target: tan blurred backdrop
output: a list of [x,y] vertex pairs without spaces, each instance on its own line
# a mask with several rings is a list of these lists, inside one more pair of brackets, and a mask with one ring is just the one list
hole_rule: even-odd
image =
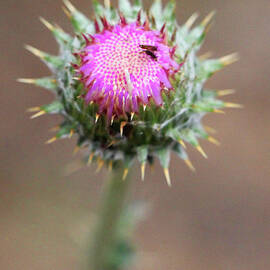
[[[223,143],[219,148],[203,141],[203,146],[210,157],[206,161],[196,152],[190,149],[192,160],[197,169],[195,174],[189,171],[181,161],[174,157],[171,166],[173,189],[168,189],[160,168],[157,164],[152,174],[148,171],[145,183],[140,183],[137,166],[134,175],[132,197],[149,203],[152,209],[148,218],[140,224],[134,238],[139,248],[139,258],[136,269],[159,270],[263,270],[270,269],[270,146],[269,142],[270,102],[270,52],[270,24],[270,0],[182,0],[178,2],[177,14],[179,22],[184,22],[190,14],[198,10],[203,17],[213,9],[217,10],[216,20],[202,52],[213,51],[215,57],[238,51],[242,60],[216,75],[207,83],[209,88],[217,89],[236,88],[238,93],[225,99],[245,105],[243,110],[226,110],[226,115],[207,116],[204,122],[218,130],[216,137]],[[0,0],[0,14],[1,95],[0,186],[0,269],[11,270],[27,269],[44,270],[80,270],[82,255],[93,219],[101,189],[106,173],[94,174],[95,166],[83,169],[68,176],[64,175],[64,168],[71,162],[80,158],[72,156],[75,140],[64,140],[48,146],[43,143],[53,136],[48,130],[59,122],[60,118],[47,116],[31,121],[25,109],[51,101],[53,96],[41,89],[15,82],[18,77],[36,77],[48,75],[48,71],[42,63],[23,49],[23,44],[29,44],[52,53],[57,52],[57,47],[51,35],[39,21],[39,15],[57,23],[67,30],[71,30],[67,19],[61,10],[62,2],[57,0]],[[91,0],[73,0],[74,4],[87,14],[91,15]]]

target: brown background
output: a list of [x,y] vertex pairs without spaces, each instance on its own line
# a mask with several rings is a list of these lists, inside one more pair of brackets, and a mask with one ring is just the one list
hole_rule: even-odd
[[[240,53],[241,61],[217,74],[209,81],[208,86],[215,89],[236,88],[238,93],[225,99],[244,104],[245,110],[227,110],[225,115],[208,116],[204,122],[218,130],[216,136],[222,143],[220,148],[203,141],[203,146],[208,153],[209,159],[205,160],[196,152],[190,148],[192,160],[198,171],[194,174],[189,171],[181,161],[174,157],[171,166],[173,189],[166,186],[160,167],[156,165],[153,174],[147,172],[146,183],[140,183],[136,167],[131,197],[149,202],[152,209],[148,218],[139,226],[134,239],[139,246],[140,256],[136,269],[171,270],[263,270],[270,269],[270,153],[269,149],[270,95],[269,61],[270,29],[269,24],[270,0],[218,0],[181,0],[178,4],[177,14],[179,22],[184,22],[190,14],[198,10],[203,17],[213,9],[217,10],[216,22],[209,35],[203,51],[213,51],[216,57],[236,51]],[[76,270],[80,268],[84,248],[101,189],[106,173],[94,174],[95,166],[83,169],[68,176],[64,176],[64,168],[73,161],[80,158],[71,156],[76,140],[64,140],[48,146],[43,142],[54,135],[47,130],[59,122],[59,118],[45,116],[31,122],[25,108],[43,104],[53,99],[46,91],[18,83],[14,80],[19,77],[37,77],[49,74],[45,66],[23,49],[23,44],[27,43],[52,53],[57,52],[57,47],[51,35],[39,21],[37,17],[42,16],[63,26],[67,31],[71,28],[61,9],[62,1],[50,0],[0,0],[1,107],[0,174],[0,269],[11,270],[27,269],[48,270]],[[91,5],[90,0],[73,0],[74,4],[90,15]]]

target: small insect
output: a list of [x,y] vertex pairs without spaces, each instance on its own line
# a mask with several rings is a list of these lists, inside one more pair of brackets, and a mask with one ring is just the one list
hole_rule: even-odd
[[153,53],[158,50],[157,49],[157,47],[156,46],[148,45],[140,45],[140,48],[145,49],[141,52],[144,53],[145,53],[150,56],[153,60],[157,61],[157,56]]
[[140,45],[140,48],[154,52],[155,51],[157,51],[157,47],[156,46],[148,45]]
[[157,56],[151,51],[147,50],[143,51],[148,55],[154,60],[157,61]]

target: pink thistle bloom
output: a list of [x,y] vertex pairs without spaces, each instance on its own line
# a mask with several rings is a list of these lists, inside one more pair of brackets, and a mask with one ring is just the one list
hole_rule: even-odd
[[139,105],[148,105],[152,97],[156,105],[161,106],[163,102],[161,94],[163,90],[171,91],[172,87],[170,81],[170,77],[174,75],[180,69],[180,65],[173,60],[175,49],[168,46],[164,27],[159,31],[150,29],[147,22],[142,25],[138,21],[130,24],[122,17],[120,23],[114,26],[109,25],[105,18],[101,18],[105,29],[100,33],[93,35],[89,35],[89,39],[84,35],[86,41],[86,45],[80,53],[81,63],[78,69],[81,75],[81,79],[87,91],[85,98],[87,103],[93,102],[99,105],[99,113],[107,113],[108,120],[115,116],[125,115],[127,113],[137,113],[139,110]]

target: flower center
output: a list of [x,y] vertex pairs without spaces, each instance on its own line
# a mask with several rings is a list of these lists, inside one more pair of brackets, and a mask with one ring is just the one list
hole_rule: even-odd
[[158,80],[158,73],[160,69],[160,65],[153,57],[158,57],[159,52],[152,53],[153,55],[148,55],[149,51],[145,50],[140,47],[142,45],[148,45],[155,46],[155,42],[146,36],[144,32],[140,29],[131,32],[129,26],[122,29],[120,34],[116,32],[111,35],[100,44],[98,49],[95,53],[95,69],[93,70],[93,74],[97,74],[102,73],[106,82],[110,83],[114,86],[125,91],[130,91],[129,81],[134,88],[138,87],[150,80],[154,81]]
[[167,45],[159,31],[155,31],[147,30],[142,26],[133,23],[124,26],[120,24],[115,26],[109,30],[105,30],[99,34],[95,34],[93,43],[89,44],[83,49],[82,59],[82,64],[79,69],[84,83],[88,91],[86,97],[87,102],[92,101],[98,103],[100,112],[106,111],[109,117],[113,114],[120,115],[129,112],[138,112],[139,103],[148,104],[151,97],[158,106],[162,104],[161,90],[173,88],[169,81],[169,76],[173,74],[178,70],[179,66],[172,58],[171,53],[171,49]]

